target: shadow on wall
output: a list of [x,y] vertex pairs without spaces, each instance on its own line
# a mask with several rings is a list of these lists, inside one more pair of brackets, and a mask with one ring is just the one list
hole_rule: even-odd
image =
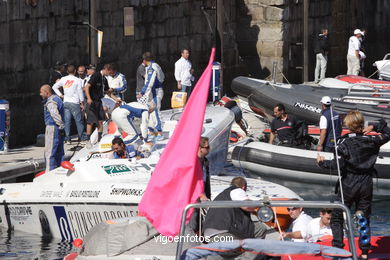
[[252,17],[249,13],[249,9],[246,5],[244,0],[237,0],[237,32],[236,39],[238,51],[239,55],[243,62],[246,68],[247,75],[256,78],[263,78],[269,75],[271,71],[262,68],[259,53],[258,55],[257,45],[260,29],[257,25],[251,25]]

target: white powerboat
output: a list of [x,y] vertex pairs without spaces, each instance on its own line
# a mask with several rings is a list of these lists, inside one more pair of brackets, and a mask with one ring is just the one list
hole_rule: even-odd
[[[168,140],[155,143],[149,157],[137,160],[102,158],[89,156],[88,149],[80,152],[66,168],[61,167],[35,178],[33,182],[26,183],[0,184],[0,198],[2,202],[0,209],[1,226],[8,229],[13,229],[45,236],[49,236],[71,241],[75,238],[82,237],[95,225],[101,221],[137,215],[137,206],[145,190],[153,170]],[[207,107],[202,135],[209,137],[212,150],[210,161],[215,161],[214,170],[226,160],[229,135],[234,116],[228,109],[219,107]],[[252,179],[248,181],[248,190],[251,195],[261,198],[265,196],[272,198],[299,199],[298,195],[283,186],[264,181]],[[231,177],[212,177],[211,183],[213,197],[229,185]],[[164,116],[172,119],[165,121],[164,130],[170,134],[174,128],[174,121],[178,119],[179,115],[172,111],[167,111]],[[97,146],[102,147],[110,143],[110,135],[106,135]]]
[[376,66],[379,72],[379,79],[390,81],[390,53],[387,53],[382,60],[376,61],[374,64],[374,66]]

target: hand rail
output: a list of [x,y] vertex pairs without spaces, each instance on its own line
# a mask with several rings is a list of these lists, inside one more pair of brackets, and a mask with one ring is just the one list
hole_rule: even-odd
[[[354,260],[358,259],[355,245],[354,240],[352,224],[352,219],[350,211],[348,207],[338,202],[332,203],[333,202],[315,201],[282,201],[262,200],[257,201],[208,201],[200,203],[191,204],[187,205],[183,212],[181,220],[180,232],[179,236],[184,236],[185,228],[186,216],[189,209],[194,208],[228,208],[251,207],[259,207],[263,206],[278,207],[294,207],[317,208],[337,208],[343,210],[346,214],[346,221],[347,229],[346,231],[348,239],[350,249]],[[176,253],[176,260],[179,260],[182,253],[182,249],[183,245],[181,240],[179,240]]]

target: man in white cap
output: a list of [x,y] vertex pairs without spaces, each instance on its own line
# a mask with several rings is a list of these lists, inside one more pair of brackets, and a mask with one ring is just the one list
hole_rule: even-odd
[[359,50],[360,52],[361,43],[359,39],[362,37],[362,32],[359,28],[354,30],[354,35],[349,38],[349,42],[347,58],[347,65],[348,69],[347,71],[347,75],[358,75],[360,70],[360,57]]
[[[338,113],[332,110],[331,109],[331,99],[328,95],[321,98],[322,110],[319,124],[320,130],[320,138],[319,142],[317,146],[317,151],[331,152],[335,152],[335,145],[336,139],[340,137],[342,129],[342,122]],[[334,138],[333,129],[334,125],[334,131],[336,138]],[[333,124],[331,123],[333,118]]]

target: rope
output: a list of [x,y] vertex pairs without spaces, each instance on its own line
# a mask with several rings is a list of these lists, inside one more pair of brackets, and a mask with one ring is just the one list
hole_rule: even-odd
[[332,127],[333,137],[335,141],[335,152],[336,160],[338,175],[339,184],[340,188],[341,198],[342,203],[344,204],[344,198],[342,184],[341,179],[341,175],[339,162],[338,153],[336,137],[335,131],[334,122],[333,112],[332,105],[330,105],[331,119]]
[[378,69],[368,77],[366,78],[370,78],[376,74],[379,70]]
[[281,74],[288,84],[291,84],[288,80],[280,69],[278,65],[277,68]]
[[[285,241],[283,236],[282,235],[281,236],[282,232],[277,216],[276,208],[275,207],[273,208],[274,214],[275,222],[277,226],[278,230],[279,233],[282,241]],[[289,260],[291,260],[291,256],[289,254],[288,256]]]

